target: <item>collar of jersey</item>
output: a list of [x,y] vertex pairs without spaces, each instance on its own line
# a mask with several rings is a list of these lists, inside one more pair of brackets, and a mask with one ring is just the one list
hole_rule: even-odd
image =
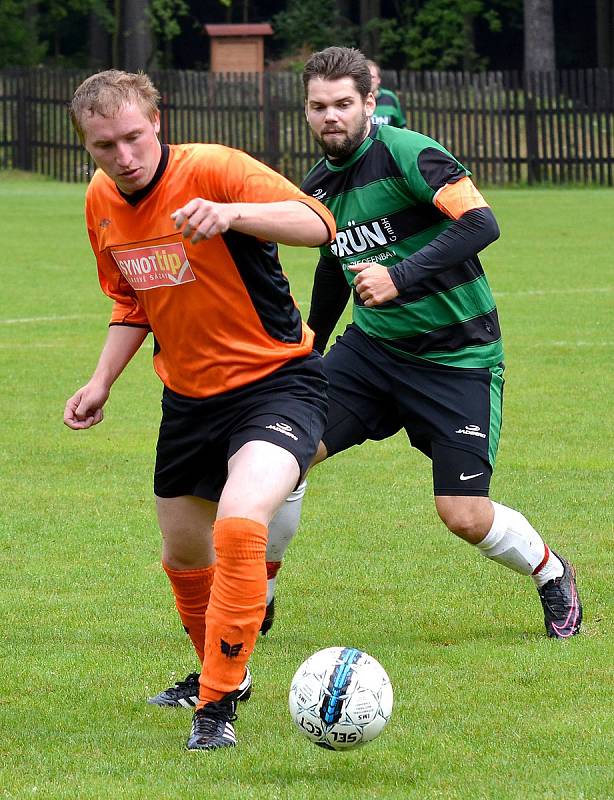
[[341,172],[353,165],[369,148],[373,143],[376,130],[375,126],[372,126],[370,133],[361,144],[348,159],[341,162],[332,162],[328,159],[325,159],[326,167],[332,172]]
[[151,193],[160,180],[166,169],[169,159],[170,149],[168,144],[161,144],[161,155],[159,163],[155,173],[148,185],[138,191],[131,194],[127,194],[123,192],[117,187],[119,193],[130,206],[135,206],[145,197]]

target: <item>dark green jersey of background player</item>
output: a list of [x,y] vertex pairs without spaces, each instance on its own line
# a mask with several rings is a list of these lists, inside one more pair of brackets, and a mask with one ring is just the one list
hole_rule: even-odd
[[376,96],[376,106],[372,118],[373,123],[378,124],[385,124],[400,128],[406,128],[406,120],[400,105],[398,98],[394,92],[380,88]]
[[[400,262],[415,254],[456,223],[433,204],[439,190],[468,176],[470,172],[437,142],[420,133],[383,126],[372,126],[370,134],[354,153],[340,164],[323,158],[309,172],[303,184],[304,191],[319,199],[333,212],[337,223],[337,234],[333,244],[321,248],[319,271],[346,275],[331,284],[331,291],[317,292],[320,306],[336,303],[331,294],[346,292],[322,341],[326,341],[346,302],[355,276],[347,267],[369,261],[391,268],[415,270],[416,279],[394,300],[375,307],[365,307],[357,293],[353,291],[353,323],[366,334],[398,354],[454,367],[489,368],[499,365],[504,357],[495,300],[476,253],[443,269],[436,264],[434,269],[421,270]],[[316,308],[312,297],[312,317],[332,316]],[[474,236],[470,229],[465,239]]]

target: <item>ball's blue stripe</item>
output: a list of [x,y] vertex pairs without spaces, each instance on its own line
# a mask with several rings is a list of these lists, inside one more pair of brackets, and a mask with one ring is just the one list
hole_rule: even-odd
[[357,662],[362,655],[362,651],[355,648],[344,648],[340,655],[340,662],[333,671],[330,678],[325,699],[320,708],[320,717],[325,724],[331,724],[338,721],[341,715],[342,703],[342,698],[346,693],[352,674],[351,665]]

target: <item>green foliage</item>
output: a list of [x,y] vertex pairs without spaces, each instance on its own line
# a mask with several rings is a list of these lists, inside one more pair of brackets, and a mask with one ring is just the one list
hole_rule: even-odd
[[473,38],[473,26],[476,19],[481,18],[491,32],[499,32],[502,27],[502,12],[509,9],[510,3],[519,6],[519,0],[496,0],[492,3],[485,0],[407,0],[400,4],[398,19],[374,20],[369,26],[379,32],[381,57],[382,61],[397,58],[401,55],[404,60],[400,67],[416,70],[427,69],[461,69],[471,71],[482,69],[487,66],[485,58],[478,55]]
[[0,0],[0,68],[11,66],[33,66],[38,64],[44,57],[46,50],[45,44],[39,42],[34,24],[25,21],[31,8],[29,0]]
[[47,0],[38,5],[37,28],[39,40],[48,43],[46,62],[59,66],[71,66],[82,63],[86,60],[87,46],[87,22],[89,13],[95,0]]
[[[0,68],[7,66],[33,66],[43,62],[70,65],[73,55],[77,58],[87,50],[87,37],[84,33],[87,29],[86,21],[91,7],[95,8],[104,22],[108,25],[110,16],[102,0],[47,0],[43,3],[38,3],[31,0],[0,0]],[[63,53],[64,42],[68,43],[68,57]]]
[[356,44],[356,29],[349,22],[340,16],[334,0],[289,0],[287,9],[273,16],[273,27],[277,38],[283,42],[284,52],[288,55],[298,55],[302,57],[305,53],[320,50],[331,45],[352,46]]
[[40,18],[42,23],[49,32],[53,32],[58,23],[72,15],[77,14],[83,16],[88,14],[92,6],[92,0],[46,0],[45,4],[40,6]]
[[106,32],[111,34],[116,32],[117,25],[117,21],[106,0],[91,0],[91,10],[96,16],[99,23]]
[[169,68],[173,67],[168,50],[170,43],[180,34],[182,29],[180,20],[188,15],[190,9],[186,0],[149,0],[149,6],[148,11],[151,28],[158,44],[158,55],[162,67]]

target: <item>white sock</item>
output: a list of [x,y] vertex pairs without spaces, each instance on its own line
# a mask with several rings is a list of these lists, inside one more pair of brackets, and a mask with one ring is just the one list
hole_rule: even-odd
[[548,557],[544,565],[538,572],[533,574],[532,577],[537,587],[540,588],[545,585],[549,581],[562,576],[564,572],[564,565],[556,555],[547,546]]
[[267,596],[266,603],[269,604],[274,595],[278,571],[286,551],[298,529],[300,522],[303,498],[307,487],[307,482],[303,481],[286,499],[269,524],[266,554],[267,568]]
[[[267,586],[266,605],[268,606],[273,598],[275,593],[275,589],[277,580],[277,573],[272,577],[267,579]],[[278,569],[281,565],[281,562],[268,562],[268,564],[275,563]]]
[[563,566],[559,559],[549,550],[541,537],[521,513],[493,501],[494,517],[491,528],[486,537],[476,545],[483,555],[521,574],[532,576],[537,586],[541,587],[548,581],[563,574]]

